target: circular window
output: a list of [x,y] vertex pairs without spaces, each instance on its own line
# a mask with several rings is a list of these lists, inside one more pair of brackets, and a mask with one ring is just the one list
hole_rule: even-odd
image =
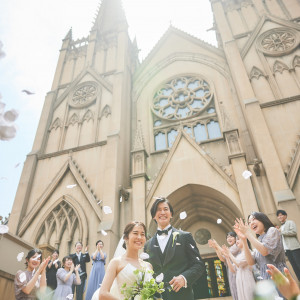
[[163,119],[172,120],[184,119],[196,116],[202,112],[208,105],[211,101],[213,97],[209,84],[201,78],[193,76],[183,76],[172,80],[162,85],[160,89],[156,93],[153,100],[152,107],[153,112],[159,117]]
[[70,103],[70,105],[74,107],[82,107],[90,105],[90,104],[96,100],[97,94],[97,85],[93,82],[87,82],[80,84],[76,89],[73,94]]
[[204,245],[207,244],[209,239],[211,239],[211,235],[210,231],[204,228],[202,228],[198,230],[197,231],[195,234],[195,238],[196,242],[200,244],[200,245]]
[[264,33],[258,38],[257,43],[259,49],[264,53],[271,56],[279,56],[283,54],[287,54],[294,50],[298,46],[299,42],[299,36],[297,31],[289,28],[275,28],[270,30],[269,30]]

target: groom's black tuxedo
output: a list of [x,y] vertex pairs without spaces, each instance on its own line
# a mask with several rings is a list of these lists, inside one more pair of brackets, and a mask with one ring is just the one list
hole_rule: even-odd
[[169,292],[168,288],[162,295],[164,300],[194,300],[192,288],[192,284],[202,275],[205,270],[204,264],[201,260],[200,253],[192,236],[191,233],[178,230],[172,227],[172,233],[165,248],[164,253],[162,253],[156,235],[149,240],[145,245],[144,251],[149,255],[148,261],[152,264],[155,275],[164,274],[165,287],[169,287],[169,282],[174,277],[182,275],[187,279],[187,288],[182,287],[177,293],[173,291]]

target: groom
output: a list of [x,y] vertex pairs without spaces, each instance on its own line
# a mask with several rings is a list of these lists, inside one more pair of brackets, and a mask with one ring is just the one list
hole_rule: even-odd
[[[191,234],[174,228],[170,225],[170,221],[173,215],[173,208],[166,198],[161,197],[157,199],[152,206],[150,211],[152,217],[158,225],[157,233],[146,243],[144,250],[149,256],[149,261],[152,265],[156,275],[164,273],[165,291],[162,295],[164,300],[194,300],[192,285],[205,271],[204,263],[201,260],[200,254],[195,242]],[[167,287],[171,285],[172,289],[170,292]]]

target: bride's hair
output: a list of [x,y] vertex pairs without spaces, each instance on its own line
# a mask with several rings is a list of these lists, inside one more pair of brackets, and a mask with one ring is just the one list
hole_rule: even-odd
[[147,232],[145,224],[141,222],[137,221],[133,221],[129,223],[128,223],[125,228],[123,234],[124,243],[123,244],[123,248],[126,249],[126,245],[125,240],[129,238],[129,235],[131,231],[132,231],[135,226],[142,226],[145,232],[145,236],[147,236]]

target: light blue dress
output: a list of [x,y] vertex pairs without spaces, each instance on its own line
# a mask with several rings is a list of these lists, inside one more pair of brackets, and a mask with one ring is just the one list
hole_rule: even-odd
[[85,298],[85,300],[91,300],[94,293],[99,287],[103,280],[105,273],[105,261],[107,256],[105,252],[103,260],[98,252],[95,260],[93,259],[94,253],[91,257],[93,261],[93,264],[91,272],[89,278],[88,282],[88,286]]

